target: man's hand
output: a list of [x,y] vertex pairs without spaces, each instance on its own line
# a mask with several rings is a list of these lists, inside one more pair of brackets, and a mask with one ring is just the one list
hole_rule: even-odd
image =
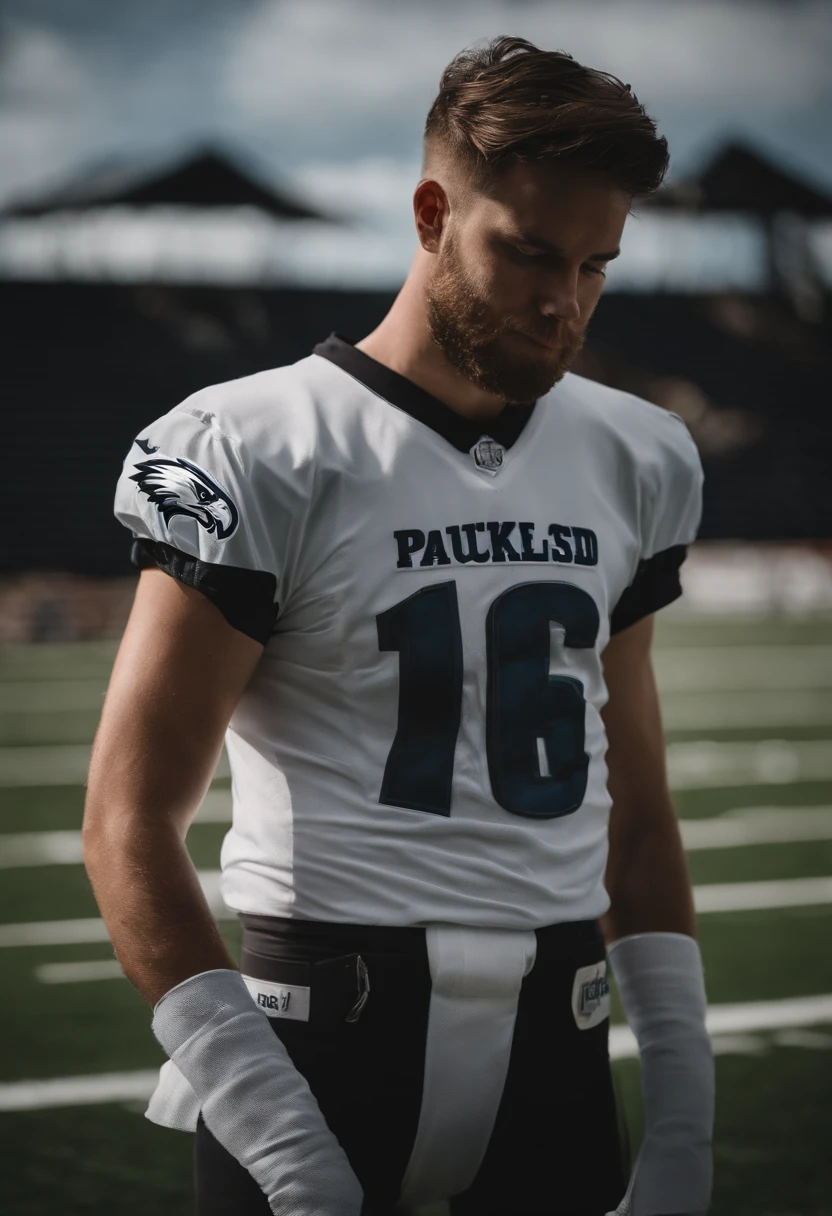
[[712,1183],[712,1135],[714,1112],[714,1071],[712,1050],[706,1027],[706,1000],[699,948],[693,939],[682,934],[655,932],[628,936],[609,945],[609,958],[627,1019],[636,1037],[640,1053],[645,1116],[644,1139],[619,1216],[662,1216],[668,1211],[703,1216],[709,1208]]
[[359,1216],[364,1194],[344,1152],[326,1124],[306,1080],[298,1073],[265,1015],[256,1007],[238,971],[218,970],[193,977],[166,994],[155,1007],[153,1032],[200,1099],[203,1120],[216,1139],[247,1169],[268,1198],[272,1211],[287,1216]]

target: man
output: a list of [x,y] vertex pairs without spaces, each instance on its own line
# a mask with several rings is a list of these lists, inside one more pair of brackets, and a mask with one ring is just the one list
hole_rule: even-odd
[[[633,1212],[634,1216],[705,1212],[709,1201],[713,1078],[689,879],[668,789],[650,650],[653,613],[681,593],[677,571],[698,524],[702,468],[683,422],[646,402],[568,373],[620,242],[632,198],[658,188],[668,151],[627,85],[513,37],[459,55],[446,70],[426,125],[424,171],[413,198],[419,247],[405,286],[379,327],[357,344],[335,333],[298,363],[202,391],[142,431],[126,460],[116,502],[144,569],[110,685],[90,771],[84,838],[87,867],[122,969],[154,1008],[153,1031],[171,1058],[147,1114],[164,1125],[196,1129],[197,1213],[373,1214],[449,1197],[454,1215]],[[235,820],[222,848],[223,896],[244,922],[241,973],[222,942],[182,842],[211,780],[227,727]],[[647,1134],[627,1186],[607,1052],[609,994],[604,941],[642,1054]]]

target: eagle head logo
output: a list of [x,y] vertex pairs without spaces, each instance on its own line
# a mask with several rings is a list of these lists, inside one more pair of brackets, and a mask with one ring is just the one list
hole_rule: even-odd
[[167,525],[174,515],[185,515],[193,518],[210,533],[216,533],[217,539],[227,539],[236,529],[239,517],[237,509],[230,497],[205,470],[185,459],[156,458],[136,463],[132,479],[163,516]]

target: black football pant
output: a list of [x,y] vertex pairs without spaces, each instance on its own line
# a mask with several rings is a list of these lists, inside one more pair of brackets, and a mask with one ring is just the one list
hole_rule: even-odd
[[[365,1192],[364,1216],[393,1216],[414,1143],[422,1101],[431,980],[424,929],[327,924],[243,915],[242,974],[279,984],[310,986],[310,1021],[271,1018],[271,1024],[313,1092],[330,1128],[344,1149]],[[618,1122],[608,1056],[608,1019],[588,1029],[579,1029],[572,1009],[575,971],[605,958],[604,944],[597,921],[584,921],[538,929],[535,965],[522,981],[505,1084],[485,1156],[471,1185],[451,1199],[452,1216],[602,1216],[615,1208],[625,1191],[628,1165]],[[219,1145],[200,1118],[195,1140],[196,1216],[269,1216],[269,1203],[249,1174]],[[360,955],[367,967],[369,997],[355,1018],[360,989],[353,956]]]

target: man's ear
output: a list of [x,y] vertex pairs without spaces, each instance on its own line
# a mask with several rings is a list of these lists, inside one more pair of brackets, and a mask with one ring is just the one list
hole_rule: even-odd
[[417,231],[422,248],[427,252],[435,254],[439,251],[442,233],[445,229],[450,211],[448,196],[438,181],[426,177],[418,183],[413,197],[414,217]]

